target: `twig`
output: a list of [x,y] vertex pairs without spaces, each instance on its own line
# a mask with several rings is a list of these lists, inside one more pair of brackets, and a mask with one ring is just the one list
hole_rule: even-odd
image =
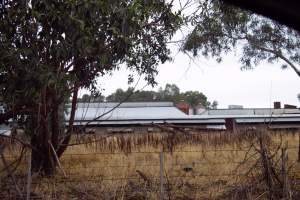
[[65,178],[66,176],[66,174],[64,170],[63,169],[58,157],[54,148],[51,142],[49,140],[49,144],[51,148],[51,149],[53,152],[53,153],[58,165],[62,172]]
[[255,198],[254,200],[256,200],[263,196],[267,191],[264,192]]

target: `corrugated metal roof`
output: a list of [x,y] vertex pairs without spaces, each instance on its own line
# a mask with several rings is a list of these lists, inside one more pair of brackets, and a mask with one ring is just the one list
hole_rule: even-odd
[[112,108],[117,106],[120,108],[127,108],[144,107],[172,107],[174,106],[173,102],[124,102],[120,104],[121,103],[115,102],[107,102],[91,103],[88,102],[84,103],[77,103],[77,108],[85,108],[89,107],[90,108]]
[[213,119],[224,118],[222,119],[229,118],[298,118],[300,117],[300,113],[298,114],[280,114],[262,115],[229,115],[230,114],[224,115],[190,115],[190,118],[199,119]]
[[11,133],[11,129],[10,131],[11,128],[9,126],[2,124],[0,126],[0,134],[3,135],[10,135]]
[[[122,106],[115,108],[117,103],[111,104],[113,103],[90,104],[86,104],[86,107],[82,104],[77,107],[75,118],[75,121],[82,121],[95,119],[97,117],[103,115],[99,120],[130,120],[153,119],[175,119],[188,118],[190,117],[178,109],[168,102],[158,103],[154,102],[152,103],[143,103],[139,104],[133,103],[127,103]],[[67,119],[70,117],[66,115]]]
[[200,114],[203,115],[265,115],[284,114],[300,114],[300,110],[298,109],[279,109],[261,108],[247,108],[245,109],[221,109],[207,110],[204,112]]
[[[89,124],[94,125],[114,125],[114,124],[118,125],[125,124],[123,125],[140,124],[163,123],[192,124],[224,124],[226,118],[235,118],[237,123],[259,123],[278,122],[276,123],[285,122],[293,122],[300,123],[300,111],[297,109],[266,109],[262,108],[250,109],[226,109],[208,110],[200,115],[187,115],[175,107],[172,102],[126,102],[115,108],[119,103],[82,103],[78,104],[75,119],[75,124],[79,125],[84,124],[88,121],[104,114],[106,115]],[[114,108],[114,111],[108,112]]]
[[274,125],[270,125],[269,128],[274,129],[300,129],[300,125],[298,124],[276,124]]
[[[104,120],[97,120],[90,123],[90,125],[120,125],[149,124],[153,123],[160,124],[166,123],[175,124],[225,124],[225,118],[229,116],[224,117],[220,116],[219,117],[213,116],[214,117],[206,118],[204,117],[200,118],[195,118],[189,117],[187,118],[159,119],[152,118],[152,119],[126,119],[114,120],[110,119]],[[298,116],[279,116],[275,117],[275,116],[271,117],[245,116],[237,118],[233,118],[235,119],[237,123],[263,123],[267,124],[276,123],[285,123],[289,122],[293,123],[300,124],[300,115],[296,115]],[[75,122],[75,125],[84,125],[89,120],[83,121],[80,120]]]
[[[296,124],[300,124],[300,111],[297,109],[230,109],[206,110],[202,115],[187,115],[174,106],[172,102],[126,102],[117,107],[118,103],[78,103],[75,118],[75,125],[83,125],[89,121],[94,119],[99,116],[103,115],[102,117],[90,123],[90,125],[132,125],[158,123],[185,124],[190,125],[194,124],[205,125],[224,125],[226,117],[235,119],[237,123],[270,123],[285,124],[289,123]],[[0,134],[9,131],[10,128],[0,126]],[[69,119],[69,114],[66,115],[66,119]],[[65,124],[68,124],[67,120]]]
[[[187,118],[185,119],[156,119],[132,120],[114,120],[94,121],[88,124],[91,125],[130,125],[149,124],[153,124],[151,123],[158,124],[162,124],[166,123],[173,124],[224,124],[226,120],[222,119],[195,119]],[[88,122],[86,121],[76,121],[75,120],[74,125],[84,125]]]
[[291,115],[293,116],[287,115],[279,115],[281,116],[263,117],[252,117],[236,118],[236,122],[239,123],[285,123],[287,122],[300,123],[300,115]]

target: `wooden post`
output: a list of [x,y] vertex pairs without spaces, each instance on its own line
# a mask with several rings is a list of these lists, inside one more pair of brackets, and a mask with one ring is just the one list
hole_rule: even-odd
[[271,171],[270,160],[269,160],[267,151],[265,147],[263,140],[261,132],[259,138],[260,150],[260,154],[262,162],[263,167],[263,171],[265,178],[266,183],[268,187],[268,191],[269,193],[268,198],[269,200],[273,200],[274,199],[273,197],[274,185]]
[[160,154],[160,200],[163,200],[164,198],[164,157],[163,152],[160,152],[159,156]]
[[300,133],[298,136],[298,160],[296,161],[300,162]]
[[282,162],[281,171],[282,169],[282,180],[283,186],[282,190],[284,199],[290,200],[291,198],[292,200],[291,192],[289,186],[288,176],[287,165],[288,160],[287,147],[287,143],[284,148],[280,149],[282,150],[281,158]]
[[28,156],[28,164],[27,179],[26,194],[26,200],[30,200],[31,186],[32,175],[31,174],[31,151]]

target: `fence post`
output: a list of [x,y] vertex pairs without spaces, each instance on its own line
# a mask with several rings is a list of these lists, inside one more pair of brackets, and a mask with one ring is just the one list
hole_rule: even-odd
[[296,161],[300,162],[300,135],[299,133],[298,140],[298,160]]
[[273,180],[270,163],[270,159],[269,159],[267,150],[266,149],[265,144],[262,137],[262,133],[261,132],[259,136],[260,154],[262,163],[263,171],[265,178],[266,183],[268,187],[268,199],[272,200],[273,199],[274,191],[274,185]]
[[164,198],[164,155],[162,150],[159,155],[160,157],[160,200],[163,200]]
[[30,200],[31,186],[32,177],[31,172],[31,151],[28,155],[28,166],[27,175],[27,179],[26,194],[26,200]]
[[287,147],[287,143],[284,148],[280,149],[282,150],[281,158],[282,164],[281,168],[282,172],[283,192],[283,197],[288,200],[291,199],[292,199],[291,194],[291,192],[289,186],[288,176],[287,165],[288,160]]

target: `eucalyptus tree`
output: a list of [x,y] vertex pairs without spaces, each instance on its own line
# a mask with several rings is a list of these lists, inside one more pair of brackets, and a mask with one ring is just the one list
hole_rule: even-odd
[[182,99],[184,99],[191,107],[194,115],[198,114],[197,113],[197,106],[202,106],[204,108],[209,108],[210,104],[211,104],[207,99],[207,98],[202,92],[194,91],[187,91],[182,94]]
[[[10,0],[1,12],[0,21],[0,93],[6,106],[6,112],[0,115],[0,124],[13,118],[28,135],[30,139],[29,145],[32,149],[32,170],[47,175],[54,174],[57,161],[54,156],[61,156],[68,144],[72,134],[78,90],[84,88],[96,92],[96,81],[98,77],[124,66],[144,76],[146,81],[150,84],[155,84],[156,67],[160,62],[164,63],[170,59],[167,42],[172,36],[181,22],[180,14],[173,11],[172,4],[161,0],[153,0],[149,1],[141,0],[68,0],[64,1],[54,0]],[[60,125],[60,110],[64,104],[71,96],[72,102],[67,132]]]
[[195,57],[200,54],[207,57],[213,57],[220,62],[225,54],[234,50],[240,57],[240,61],[244,69],[252,68],[262,61],[281,63],[283,68],[290,67],[300,76],[300,37],[299,32],[278,23],[272,20],[227,4],[222,1],[212,0],[199,0],[198,6],[195,13],[189,17],[193,29],[188,36],[182,50],[192,52]]
[[[188,17],[194,29],[188,35],[183,46],[183,51],[192,52],[195,57],[200,55],[207,57],[213,57],[220,63],[223,57],[226,53],[234,51],[239,57],[243,69],[251,69],[263,61],[273,63],[280,63],[283,68],[291,68],[300,78],[300,35],[298,31],[276,22],[270,19],[230,5],[223,2],[233,2],[238,5],[253,5],[259,2],[240,2],[228,0],[196,0],[198,6],[195,12]],[[298,159],[300,162],[300,143],[299,141]],[[272,5],[269,2],[261,6]]]

